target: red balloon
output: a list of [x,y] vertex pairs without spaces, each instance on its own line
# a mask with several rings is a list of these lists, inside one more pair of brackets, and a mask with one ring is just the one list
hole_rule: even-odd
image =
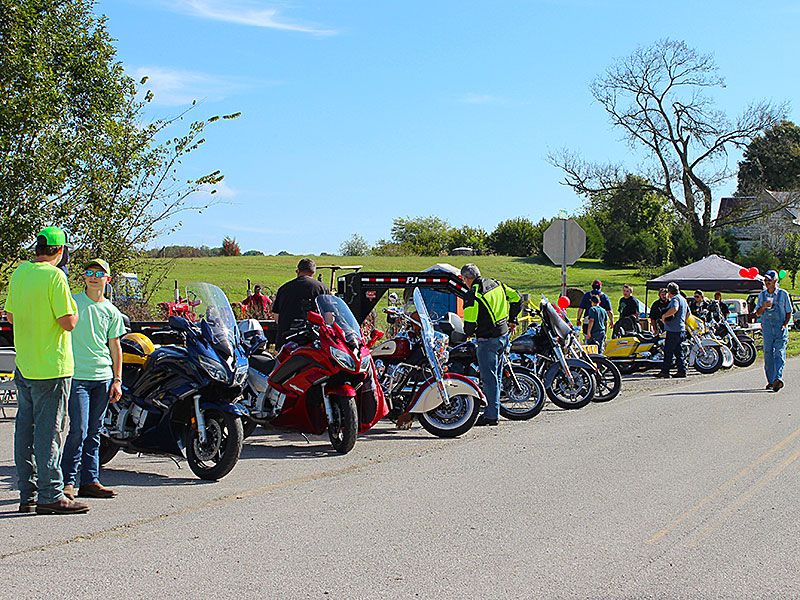
[[557,302],[557,303],[560,308],[565,309],[569,307],[570,306],[570,302],[569,298],[565,296],[560,296]]
[[757,267],[753,267],[748,270],[750,280],[751,279],[755,279],[758,274],[758,269]]
[[739,272],[739,275],[744,278],[749,278],[749,270],[745,268],[741,268]]

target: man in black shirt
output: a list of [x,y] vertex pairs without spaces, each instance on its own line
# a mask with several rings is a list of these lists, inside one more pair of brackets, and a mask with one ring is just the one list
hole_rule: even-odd
[[659,290],[659,297],[652,305],[649,315],[652,331],[655,334],[659,334],[663,328],[661,318],[663,313],[669,303],[666,287]]
[[276,348],[280,348],[285,341],[286,334],[295,319],[306,319],[309,310],[316,310],[315,298],[320,295],[330,294],[329,287],[313,278],[316,271],[316,265],[313,259],[303,258],[297,265],[297,277],[281,286],[278,290],[272,305],[272,311],[278,328],[277,333]]
[[619,315],[615,329],[615,337],[618,337],[630,331],[639,331],[639,302],[632,294],[632,286],[626,283],[623,287],[623,296],[619,302]]

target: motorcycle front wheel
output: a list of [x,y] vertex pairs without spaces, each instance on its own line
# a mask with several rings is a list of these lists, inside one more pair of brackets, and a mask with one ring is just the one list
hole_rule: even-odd
[[595,390],[594,372],[582,367],[570,367],[574,383],[570,383],[566,374],[559,368],[551,384],[546,390],[548,396],[553,403],[563,409],[578,409],[587,405],[593,400]]
[[614,363],[606,357],[598,355],[591,355],[591,359],[597,367],[597,371],[594,373],[595,381],[595,393],[593,399],[594,402],[607,402],[617,397],[621,390],[621,376],[620,371]]
[[348,453],[355,445],[358,427],[358,419],[356,402],[355,398],[350,397],[330,395],[330,400],[334,418],[333,422],[328,424],[328,432],[330,441],[336,451],[342,454]]
[[448,438],[457,437],[472,428],[480,413],[480,403],[476,397],[468,395],[454,395],[449,397],[448,404],[443,403],[434,409],[419,415],[419,421],[423,428],[430,433],[439,437]]
[[119,451],[120,447],[112,442],[106,435],[100,435],[99,456],[99,464],[104,465],[113,459]]
[[530,370],[519,366],[513,366],[516,384],[513,377],[506,374],[503,378],[499,411],[502,416],[510,420],[525,420],[533,418],[540,413],[545,403],[545,391],[544,386],[540,379]]
[[713,346],[703,347],[696,354],[694,368],[699,372],[705,374],[713,373],[721,368],[723,361],[723,356],[721,351],[718,347]]
[[746,367],[751,365],[755,362],[757,355],[757,351],[755,345],[752,341],[747,341],[739,339],[740,347],[738,348],[732,348],[734,359],[734,364],[739,367]]
[[186,447],[187,460],[193,473],[203,480],[219,480],[231,471],[239,459],[243,440],[243,427],[241,418],[237,415],[219,410],[207,410],[203,413],[206,429],[206,442],[201,444],[198,431],[195,426],[189,429]]

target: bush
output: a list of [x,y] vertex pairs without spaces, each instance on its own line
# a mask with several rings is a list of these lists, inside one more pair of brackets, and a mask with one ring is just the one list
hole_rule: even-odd
[[501,222],[489,236],[487,241],[489,248],[497,254],[509,256],[527,257],[538,254],[537,241],[537,228],[528,218],[518,217]]
[[244,251],[243,256],[264,256],[263,252],[259,250],[249,250],[245,252]]

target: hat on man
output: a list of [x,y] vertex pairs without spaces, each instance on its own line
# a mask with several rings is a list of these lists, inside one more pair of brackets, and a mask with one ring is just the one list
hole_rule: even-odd
[[110,267],[108,262],[102,259],[98,258],[93,258],[83,266],[84,270],[94,266],[102,268],[108,276],[110,273]]
[[776,280],[778,279],[778,275],[776,271],[774,270],[768,270],[764,275],[764,279],[767,280]]
[[51,246],[62,246],[66,245],[66,235],[63,230],[55,226],[49,226],[40,231],[37,235],[37,244]]

